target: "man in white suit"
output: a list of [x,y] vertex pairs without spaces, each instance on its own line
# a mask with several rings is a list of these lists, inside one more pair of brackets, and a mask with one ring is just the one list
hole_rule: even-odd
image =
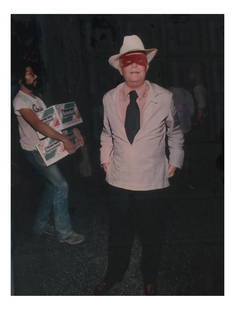
[[[137,230],[143,245],[141,263],[141,268],[144,284],[145,295],[156,295],[156,277],[158,269],[160,255],[161,233],[163,218],[161,195],[169,185],[169,178],[174,176],[176,169],[182,167],[184,154],[183,149],[183,135],[180,128],[172,98],[172,93],[158,85],[145,80],[150,62],[157,53],[157,48],[145,49],[143,43],[137,35],[125,36],[119,53],[109,58],[109,64],[119,71],[125,81],[106,93],[103,100],[104,112],[104,124],[101,136],[101,164],[106,174],[110,200],[110,228],[108,252],[108,264],[105,277],[98,285],[95,290],[95,295],[104,295],[117,282],[121,281],[128,267],[135,230]],[[166,155],[166,135],[169,152],[169,159]]]

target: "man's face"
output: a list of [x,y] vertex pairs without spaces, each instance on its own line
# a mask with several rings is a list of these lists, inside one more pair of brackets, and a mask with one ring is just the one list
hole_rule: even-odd
[[37,80],[38,76],[34,73],[32,68],[29,66],[25,68],[25,75],[23,81],[22,79],[22,84],[27,88],[30,90],[34,90],[36,88]]
[[127,85],[132,88],[135,88],[140,86],[144,83],[147,71],[149,66],[148,65],[146,55],[142,53],[130,53],[120,58],[120,65],[121,69],[119,70],[121,75],[123,76],[125,80]]

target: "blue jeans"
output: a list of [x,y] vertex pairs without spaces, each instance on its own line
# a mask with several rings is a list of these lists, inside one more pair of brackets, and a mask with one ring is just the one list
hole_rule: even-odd
[[65,239],[73,233],[68,207],[68,194],[69,190],[68,185],[65,179],[62,175],[59,169],[56,164],[54,164],[48,167],[46,166],[37,151],[30,151],[22,150],[26,158],[34,167],[41,176],[43,176],[45,183],[45,187],[43,192],[38,210],[36,216],[35,223],[33,228],[34,232],[39,234],[43,233],[46,228],[48,222],[50,217],[51,212],[53,212],[55,229],[57,233],[58,239]]

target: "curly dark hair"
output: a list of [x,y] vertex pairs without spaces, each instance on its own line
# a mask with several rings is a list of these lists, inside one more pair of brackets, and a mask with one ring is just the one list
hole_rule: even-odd
[[33,71],[36,75],[40,75],[40,69],[39,64],[34,62],[28,61],[26,62],[25,62],[20,65],[18,70],[17,71],[17,80],[20,80],[24,78],[25,76],[25,69],[26,67],[30,67],[34,70]]

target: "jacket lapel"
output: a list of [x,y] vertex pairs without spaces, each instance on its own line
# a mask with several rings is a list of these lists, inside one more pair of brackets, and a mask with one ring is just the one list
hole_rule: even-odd
[[125,83],[120,83],[122,84],[118,85],[113,95],[113,101],[115,102],[114,111],[114,112],[117,117],[118,126],[120,130],[120,135],[121,133],[122,138],[129,142],[128,138],[127,137],[123,121],[123,113],[122,98],[120,98],[120,89],[123,85]]
[[151,116],[154,108],[155,108],[155,104],[157,104],[157,102],[156,98],[158,94],[158,92],[154,92],[153,88],[150,82],[148,81],[145,82],[148,84],[149,88],[145,104],[144,105],[142,112],[142,125],[140,129],[136,135],[135,139],[138,140],[144,132],[146,127],[148,124],[149,117]]
[[[148,94],[142,112],[143,113],[142,120],[142,125],[140,129],[136,135],[134,141],[140,138],[145,128],[148,124],[148,120],[152,113],[155,106],[158,102],[157,101],[157,97],[161,92],[161,90],[157,87],[153,88],[152,84],[148,81],[146,80],[147,85],[148,83],[149,89]],[[115,112],[117,116],[121,133],[123,138],[127,141],[129,142],[128,138],[127,137],[124,125],[122,112],[123,110],[122,104],[120,102],[120,93],[119,91],[123,84],[122,82],[116,89],[116,90],[113,95],[113,99],[115,103]]]

